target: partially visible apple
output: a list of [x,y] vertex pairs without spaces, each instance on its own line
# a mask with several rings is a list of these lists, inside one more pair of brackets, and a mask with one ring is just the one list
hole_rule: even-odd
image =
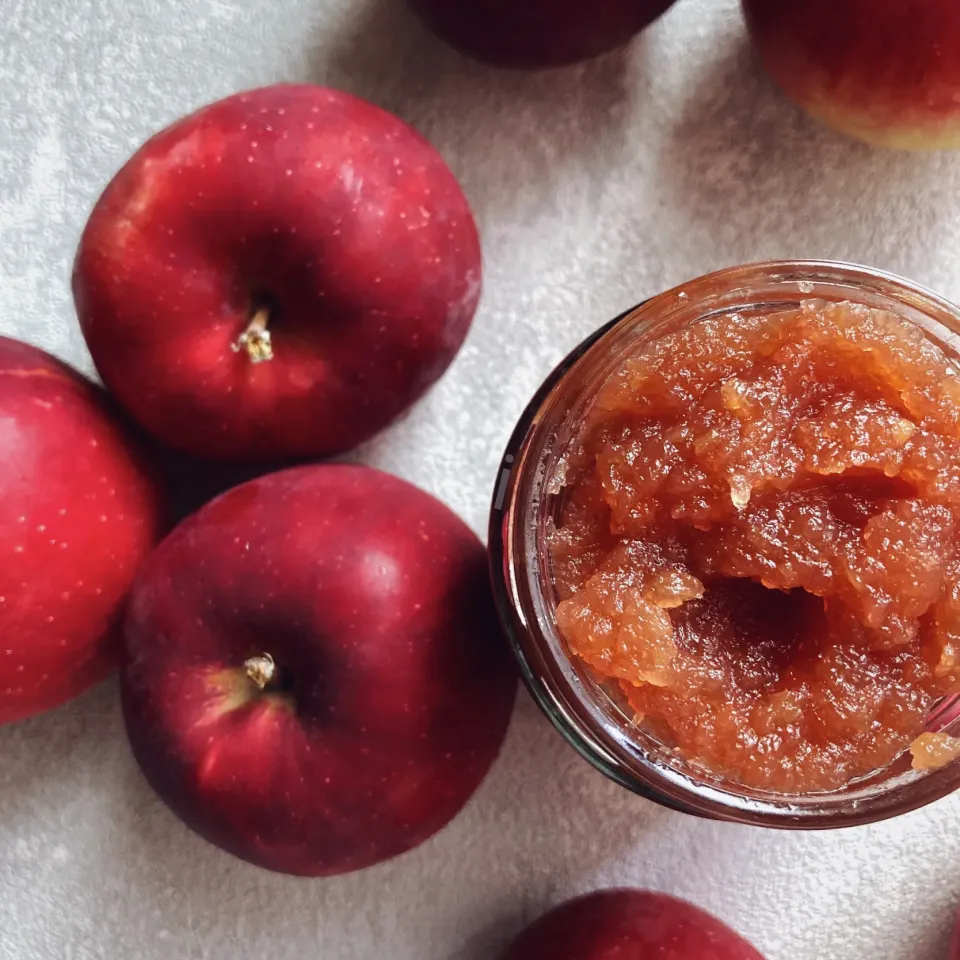
[[53,357],[27,344],[0,337],[0,688],[0,724],[48,710],[76,696],[115,669],[119,651],[118,620],[138,566],[160,536],[163,515],[161,493],[134,442],[118,422],[101,390]]
[[742,0],[748,26],[767,71],[787,95],[815,117],[842,132],[875,145],[908,149],[960,148],[960,4],[955,0],[809,0],[794,3],[783,0]]
[[366,867],[416,846],[449,822],[475,791],[501,748],[517,686],[512,661],[498,628],[482,543],[444,504],[402,480],[363,466],[324,465],[295,468],[258,478],[227,492],[181,524],[154,553],[135,589],[126,626],[126,662],[121,676],[124,713],[133,752],[153,788],[188,825],[210,841],[247,860],[273,870],[302,875],[331,875]]
[[502,955],[502,960],[654,960],[764,960],[759,952],[735,932],[714,917],[689,903],[661,893],[623,888],[596,892],[562,904],[529,926]]
[[599,55],[624,44],[669,8],[675,0],[409,0],[410,5],[439,36],[466,54],[491,63],[517,67],[543,67],[563,65]]
[[960,914],[958,916],[951,942],[949,960],[960,960]]
[[347,94],[311,85],[279,85],[236,95],[199,110],[148,141],[110,182],[84,229],[75,264],[73,286],[80,322],[98,371],[115,397],[146,430],[172,447],[210,458],[265,462],[328,456],[348,450],[393,420],[442,374],[462,344],[478,302],[481,280],[480,246],[474,219],[456,179],[433,147],[397,117]]

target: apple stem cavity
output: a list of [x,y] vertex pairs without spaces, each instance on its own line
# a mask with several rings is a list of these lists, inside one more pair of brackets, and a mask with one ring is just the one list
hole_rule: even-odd
[[263,654],[258,656],[247,659],[244,664],[244,668],[248,677],[255,683],[260,690],[264,690],[276,678],[276,663],[269,654]]
[[270,314],[268,307],[260,307],[255,313],[244,331],[232,346],[234,352],[245,350],[251,362],[257,364],[266,361],[272,360],[274,355],[271,340],[271,333],[267,327]]

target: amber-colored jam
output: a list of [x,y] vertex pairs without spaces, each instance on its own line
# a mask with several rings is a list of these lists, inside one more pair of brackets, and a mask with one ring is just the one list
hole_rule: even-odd
[[692,763],[751,787],[791,793],[832,789],[891,764],[915,743],[918,767],[947,761],[952,744],[919,739],[935,701],[960,691],[960,379],[951,359],[904,318],[861,306],[810,301],[799,309],[772,315],[730,315],[701,321],[643,346],[606,381],[588,413],[578,445],[565,465],[562,517],[550,545],[558,596],[557,621],[570,649],[632,709],[640,723]]

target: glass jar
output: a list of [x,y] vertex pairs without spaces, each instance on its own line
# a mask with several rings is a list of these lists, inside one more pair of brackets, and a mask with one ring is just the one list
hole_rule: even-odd
[[[608,323],[573,351],[546,380],[523,414],[505,452],[494,491],[490,528],[490,549],[493,580],[500,612],[529,690],[548,717],[574,748],[604,774],[636,793],[677,810],[716,819],[783,828],[827,828],[875,822],[922,806],[960,788],[960,760],[936,770],[916,772],[905,756],[891,766],[831,792],[789,795],[748,788],[689,767],[676,753],[637,726],[576,657],[569,656],[555,621],[556,601],[546,537],[561,505],[563,461],[597,392],[612,372],[642,345],[700,319],[732,312],[777,312],[797,307],[802,300],[852,301],[893,312],[914,322],[948,354],[960,356],[960,309],[927,290],[879,271],[837,262],[783,261],[736,267],[705,276],[653,298]],[[943,700],[929,718],[927,729],[960,735],[960,696]]]

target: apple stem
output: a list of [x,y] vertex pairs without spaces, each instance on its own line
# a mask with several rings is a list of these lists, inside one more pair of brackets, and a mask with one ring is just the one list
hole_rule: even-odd
[[247,675],[262,691],[274,680],[276,673],[276,663],[269,654],[263,654],[259,656],[252,657],[245,661],[244,666]]
[[262,307],[257,310],[244,331],[232,346],[234,352],[245,350],[251,362],[255,364],[265,361],[272,360],[274,355],[271,340],[271,334],[267,326],[269,319],[269,308]]

